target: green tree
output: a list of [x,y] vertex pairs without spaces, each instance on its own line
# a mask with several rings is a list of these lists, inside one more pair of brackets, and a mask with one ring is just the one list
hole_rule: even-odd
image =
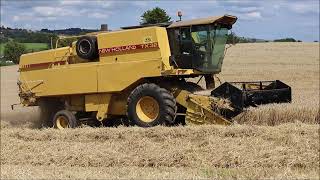
[[170,21],[171,19],[171,17],[167,15],[167,14],[165,10],[158,7],[156,7],[150,10],[145,11],[141,17],[142,18],[140,24],[143,25],[148,24],[165,23]]
[[4,48],[4,59],[9,60],[7,61],[12,61],[13,63],[18,64],[20,59],[20,56],[25,53],[27,52],[26,49],[25,45],[19,43],[13,40],[7,43]]
[[296,42],[298,41],[293,38],[284,38],[282,39],[277,39],[273,41],[275,42]]
[[60,39],[58,42],[58,48],[62,47],[71,46],[73,42],[78,40],[80,38],[76,37],[71,37],[64,39]]
[[230,44],[234,44],[239,43],[239,39],[240,40],[238,36],[233,32],[230,32],[232,33],[228,34],[227,38],[227,42],[225,43]]

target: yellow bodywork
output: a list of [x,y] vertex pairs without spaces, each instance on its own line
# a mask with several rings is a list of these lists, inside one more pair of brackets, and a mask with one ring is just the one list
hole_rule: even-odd
[[[22,55],[20,61],[19,67],[20,75],[19,79],[21,92],[27,94],[32,94],[33,99],[51,96],[71,96],[71,99],[79,99],[81,95],[85,94],[83,110],[88,111],[98,111],[97,115],[98,119],[102,119],[107,113],[116,114],[123,114],[125,111],[125,99],[116,102],[111,100],[112,96],[124,90],[141,79],[148,77],[154,77],[161,76],[163,72],[167,72],[173,69],[169,64],[170,49],[166,29],[159,27],[150,27],[137,30],[127,30],[115,32],[99,33],[97,37],[99,49],[108,48],[136,44],[158,43],[158,48],[153,48],[139,49],[132,52],[120,53],[116,53],[100,56],[97,62],[73,63],[77,56],[74,47],[66,47],[39,52]],[[75,100],[69,102],[74,109],[79,109]],[[109,108],[111,102],[122,108]],[[25,99],[21,102],[27,105],[33,104]],[[115,113],[108,112],[109,109]]]
[[[136,52],[130,52],[130,54],[115,54],[108,56],[101,56],[98,62],[89,62],[85,63],[69,64],[68,60],[77,56],[72,47],[67,47],[23,55],[21,56],[20,65],[20,80],[23,86],[27,90],[31,90],[38,97],[45,96],[68,95],[94,93],[117,92],[121,91],[140,79],[146,77],[152,77],[161,76],[162,71],[170,70],[169,61],[170,50],[168,41],[163,34],[167,32],[164,28],[155,27],[151,28],[146,28],[142,30],[130,30],[118,32],[102,33],[97,36],[99,42],[103,42],[98,44],[99,48],[105,48],[123,45],[138,44],[144,44],[143,36],[134,35],[134,33],[140,33],[152,38],[152,41],[159,43],[159,48],[155,49],[142,49]],[[39,64],[41,63],[49,63],[46,67],[38,67],[24,69],[33,64]]]

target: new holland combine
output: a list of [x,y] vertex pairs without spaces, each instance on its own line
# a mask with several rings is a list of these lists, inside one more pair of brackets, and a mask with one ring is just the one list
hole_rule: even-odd
[[[43,116],[45,114],[55,128],[74,128],[87,121],[107,122],[111,119],[119,119],[127,118],[130,124],[145,127],[150,127],[158,125],[195,124],[232,124],[233,118],[242,112],[246,107],[270,103],[284,103],[291,102],[291,88],[279,80],[271,81],[243,82],[226,82],[215,88],[214,75],[220,73],[225,53],[225,48],[228,32],[236,21],[237,17],[229,15],[220,16],[146,26],[125,27],[118,31],[100,32],[80,37],[69,46],[33,53],[22,55],[20,59],[18,84],[21,103],[25,106],[40,106]],[[204,77],[206,84],[206,90],[195,83],[186,81],[187,78]],[[210,95],[202,95],[201,91],[207,91],[211,91]]]

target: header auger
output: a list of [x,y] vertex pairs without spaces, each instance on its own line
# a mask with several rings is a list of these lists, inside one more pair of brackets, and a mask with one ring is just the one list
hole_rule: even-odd
[[[291,88],[279,80],[273,81],[243,82],[227,82],[216,88],[213,76],[221,71],[228,32],[237,19],[235,16],[225,15],[192,20],[158,24],[150,26],[143,26],[125,27],[120,31],[99,32],[83,36],[68,46],[45,51],[27,54],[21,56],[19,67],[20,74],[18,83],[21,103],[26,106],[39,106],[53,127],[61,129],[69,127],[73,128],[88,121],[109,123],[111,119],[127,119],[129,124],[144,127],[150,127],[158,125],[197,124],[232,124],[233,118],[242,112],[245,108],[262,104],[291,102]],[[206,95],[201,92],[207,91],[195,83],[187,82],[187,78],[204,77],[206,84],[206,89],[212,90]]]

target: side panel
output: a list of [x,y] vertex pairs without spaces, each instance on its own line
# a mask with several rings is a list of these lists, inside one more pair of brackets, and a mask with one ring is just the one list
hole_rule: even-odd
[[66,61],[70,55],[71,55],[72,51],[69,47],[64,47],[62,48],[46,50],[38,52],[23,54],[20,58],[19,68],[25,68],[23,67],[33,68],[30,66],[35,65],[34,69],[35,68],[46,68],[50,66],[53,62],[58,61]]
[[98,35],[98,45],[100,56],[100,63],[98,67],[98,92],[116,92],[121,91],[140,79],[146,77],[160,76],[164,63],[163,59],[170,54],[170,51],[166,53],[161,51],[168,51],[168,47],[166,48],[164,39],[167,38],[165,28],[153,27],[145,28],[104,33]]
[[157,60],[152,60],[148,61],[139,61],[119,63],[94,63],[72,64],[56,66],[52,68],[20,72],[20,80],[25,91],[31,91],[37,96],[49,96],[73,94],[81,94],[101,92],[114,92],[121,91],[140,79],[146,77],[160,76],[161,72],[161,61]]
[[52,69],[48,70],[49,72],[47,76],[46,75],[48,83],[49,82],[46,87],[46,88],[48,92],[46,93],[50,95],[69,94],[77,94],[95,92],[97,91],[97,78],[96,65],[91,64],[93,65],[88,64],[84,65],[76,64],[78,65],[68,65],[64,67],[57,69]]
[[169,58],[171,55],[169,42],[168,37],[167,31],[166,30],[161,28],[157,28],[156,31],[158,39],[158,44],[160,48],[161,55],[163,64],[162,70],[164,71],[166,70],[170,70],[174,67],[171,67],[169,62]]
[[37,96],[65,95],[66,94],[75,94],[90,93],[97,92],[97,63],[88,63],[86,64],[73,64],[56,66],[48,69],[33,70],[29,71],[24,71],[20,72],[20,80],[25,91],[29,91],[33,92]]
[[[112,32],[99,34],[97,37],[98,41],[98,47],[100,51],[100,61],[107,63],[118,63],[132,61],[161,60],[161,56],[160,49],[158,45],[158,39],[156,31],[156,28],[144,28],[136,30],[136,29],[132,30],[118,31]],[[156,42],[156,46],[150,47],[151,46],[146,47],[142,45],[152,44]]]
[[98,68],[98,92],[114,92],[121,91],[140,79],[145,77],[149,77],[160,76],[161,72],[161,60],[147,60],[145,61],[135,61],[120,63],[100,64]]

